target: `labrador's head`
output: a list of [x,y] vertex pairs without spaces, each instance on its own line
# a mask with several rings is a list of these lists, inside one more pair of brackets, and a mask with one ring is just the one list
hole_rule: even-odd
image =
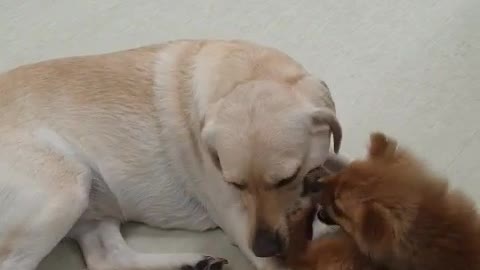
[[288,241],[288,232],[286,224],[287,212],[302,193],[304,176],[312,169],[323,164],[329,154],[330,136],[333,135],[335,153],[339,149],[342,135],[340,126],[335,116],[334,106],[327,87],[324,83],[308,76],[293,84],[286,84],[270,81],[254,81],[239,85],[236,89],[227,95],[208,113],[202,132],[202,137],[207,146],[213,162],[231,188],[240,193],[248,213],[250,225],[250,242],[253,252],[260,257],[270,257],[281,253]]

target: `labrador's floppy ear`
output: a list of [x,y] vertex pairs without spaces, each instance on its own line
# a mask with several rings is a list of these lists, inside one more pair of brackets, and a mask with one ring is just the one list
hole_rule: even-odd
[[321,130],[326,123],[328,125],[333,136],[334,148],[333,148],[335,153],[338,153],[340,149],[342,138],[342,130],[341,126],[336,117],[334,112],[332,110],[325,108],[317,108],[313,110],[311,115],[312,133],[316,133]]
[[216,143],[215,145],[217,132],[216,120],[218,109],[221,103],[219,102],[213,106],[206,112],[205,117],[201,121],[200,128],[201,132],[200,136],[203,142],[206,146],[209,154],[216,168],[221,171],[221,165],[218,153],[216,149]]
[[215,128],[214,121],[209,121],[203,125],[201,132],[201,137],[207,148],[208,153],[213,163],[217,169],[221,171],[221,165],[218,153],[215,147],[215,136],[216,132]]

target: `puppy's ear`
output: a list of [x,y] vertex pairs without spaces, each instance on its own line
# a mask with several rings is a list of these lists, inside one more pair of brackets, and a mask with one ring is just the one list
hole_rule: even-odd
[[370,159],[371,158],[386,158],[393,157],[396,151],[397,146],[397,142],[393,139],[388,137],[384,134],[379,132],[375,132],[370,135],[370,145],[368,151]]
[[311,114],[311,127],[312,125],[311,132],[314,134],[324,130],[325,125],[328,125],[333,136],[334,148],[334,153],[338,153],[341,145],[342,137],[342,130],[341,126],[336,117],[334,112],[332,110],[324,108],[315,108]]

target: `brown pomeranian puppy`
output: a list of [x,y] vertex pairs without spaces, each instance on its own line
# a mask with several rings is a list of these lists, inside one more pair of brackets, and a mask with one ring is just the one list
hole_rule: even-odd
[[[334,230],[318,239],[311,240],[313,233],[312,224],[317,212],[318,202],[320,202],[321,190],[323,186],[322,180],[334,173],[333,171],[339,171],[340,167],[344,167],[347,162],[339,159],[337,163],[332,166],[320,167],[308,174],[304,182],[308,191],[308,195],[304,198],[298,201],[295,209],[290,212],[288,217],[289,241],[284,259],[289,268],[293,270],[380,270],[384,269],[373,264],[369,258],[361,253],[356,246],[352,238],[340,230]],[[336,225],[334,221],[327,216],[318,216],[318,218],[324,225]]]
[[[363,255],[391,270],[480,270],[480,219],[473,202],[460,192],[449,189],[447,182],[432,173],[414,157],[403,149],[398,149],[395,141],[380,133],[371,134],[371,140],[367,159],[354,161],[338,174],[324,180],[320,198],[322,208],[320,216],[332,219],[351,237]],[[326,247],[324,253],[330,250]],[[318,256],[323,256],[319,251]],[[345,252],[343,247],[341,252]]]
[[284,259],[288,267],[293,270],[383,270],[384,268],[374,266],[370,259],[359,251],[353,240],[341,230],[311,241],[310,242],[312,221],[316,210],[314,203],[315,199],[305,202],[289,215],[289,242]]

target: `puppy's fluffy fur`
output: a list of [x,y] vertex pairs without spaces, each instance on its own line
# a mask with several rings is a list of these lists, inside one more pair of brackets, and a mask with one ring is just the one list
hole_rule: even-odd
[[[339,174],[326,180],[321,197],[321,203],[328,215],[344,229],[357,245],[361,253],[392,270],[408,269],[415,270],[471,270],[480,269],[480,219],[473,202],[460,192],[450,189],[446,181],[429,171],[418,160],[405,150],[397,148],[396,142],[380,133],[374,133],[371,138],[368,156],[365,160],[354,161]],[[317,252],[317,256],[324,256],[323,252],[334,251],[333,247]],[[343,247],[340,252],[347,252]],[[347,246],[347,250],[352,248]]]

